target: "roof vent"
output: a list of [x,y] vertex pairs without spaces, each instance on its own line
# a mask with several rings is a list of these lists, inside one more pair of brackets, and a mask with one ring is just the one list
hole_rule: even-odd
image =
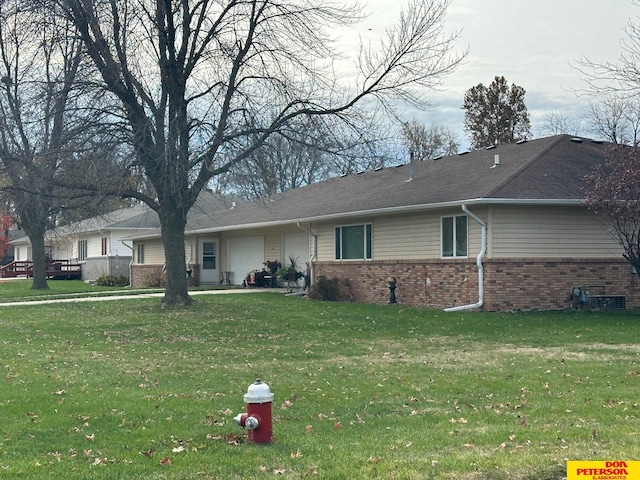
[[500,159],[498,154],[495,154],[494,157],[494,164],[489,168],[495,168],[499,166],[500,164]]
[[408,180],[406,181],[412,181],[415,177],[415,158],[413,150],[411,150],[410,153],[410,175]]
[[495,145],[490,145],[486,147],[485,146],[485,150],[491,150],[496,148],[498,147],[494,144]]
[[436,161],[442,159],[443,157],[443,155],[439,155],[439,156],[433,158],[432,161]]
[[591,143],[595,144],[600,145],[604,143],[602,140],[593,140],[592,138]]
[[576,143],[582,143],[582,139],[577,137],[573,137],[572,139],[571,137],[571,142]]
[[527,141],[527,139],[522,139],[518,141],[517,140],[516,145],[520,145],[526,143]]

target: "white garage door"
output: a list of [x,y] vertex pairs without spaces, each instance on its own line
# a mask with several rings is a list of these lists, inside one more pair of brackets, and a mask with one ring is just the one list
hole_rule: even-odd
[[261,270],[265,261],[264,254],[264,237],[260,236],[254,237],[245,237],[233,238],[228,240],[229,263],[229,269],[232,273],[231,279],[233,284],[240,285],[246,277],[249,272],[255,270]]

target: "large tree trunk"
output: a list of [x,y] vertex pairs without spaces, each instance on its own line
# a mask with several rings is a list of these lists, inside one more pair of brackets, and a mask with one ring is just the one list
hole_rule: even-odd
[[194,303],[193,299],[188,295],[187,286],[186,263],[184,243],[185,237],[184,233],[186,222],[186,213],[182,213],[179,209],[165,207],[161,207],[158,211],[161,224],[161,229],[165,254],[166,270],[166,284],[165,295],[162,300],[162,306],[177,306],[188,305]]
[[45,290],[49,289],[46,274],[46,257],[45,248],[44,233],[39,232],[35,232],[29,235],[32,249],[33,271],[33,279],[31,289],[38,290]]

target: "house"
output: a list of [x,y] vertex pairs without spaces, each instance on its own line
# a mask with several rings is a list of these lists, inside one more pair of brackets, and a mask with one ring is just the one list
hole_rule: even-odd
[[5,241],[7,242],[7,248],[4,257],[0,259],[0,265],[6,265],[14,261],[15,255],[14,247],[11,243],[12,241],[24,236],[24,232],[20,230],[11,229],[4,232]]
[[[608,144],[564,135],[514,143],[441,158],[334,178],[253,202],[191,216],[186,229],[187,258],[199,284],[218,283],[223,276],[240,285],[248,272],[260,268],[265,261],[297,257],[307,265],[310,277],[340,278],[344,292],[356,301],[387,303],[389,297],[388,278],[397,278],[396,295],[399,303],[444,308],[483,308],[489,310],[563,309],[569,306],[568,297],[574,286],[590,291],[592,296],[618,299],[627,307],[640,307],[636,276],[622,256],[622,251],[600,219],[583,205],[582,178],[598,163],[602,162]],[[134,237],[133,285],[144,283],[144,272],[161,268],[165,261],[159,230]]]
[[[81,265],[82,279],[86,281],[94,281],[102,275],[109,275],[129,277],[132,258],[132,243],[123,239],[127,236],[147,230],[154,230],[160,225],[157,215],[146,206],[136,205],[47,231],[45,235],[45,249],[48,258]],[[15,261],[32,261],[31,243],[26,235],[11,241],[15,254]]]
[[[94,281],[102,275],[123,276],[129,278],[134,246],[129,237],[159,231],[160,224],[157,214],[146,205],[135,205],[47,231],[45,238],[46,256],[51,259],[61,260],[74,264],[80,264],[83,281]],[[200,195],[190,214],[197,217],[204,212],[210,213],[222,209],[226,210],[228,205],[233,205],[233,199],[228,199],[206,190]],[[29,238],[23,234],[10,242],[15,252],[14,261],[32,261],[31,244]]]

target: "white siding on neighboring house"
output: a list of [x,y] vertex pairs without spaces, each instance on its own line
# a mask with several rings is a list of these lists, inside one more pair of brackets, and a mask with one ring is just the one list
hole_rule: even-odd
[[498,258],[552,257],[562,258],[603,258],[620,256],[622,252],[620,248],[607,232],[600,219],[584,208],[556,207],[494,207],[492,212],[491,257]]

